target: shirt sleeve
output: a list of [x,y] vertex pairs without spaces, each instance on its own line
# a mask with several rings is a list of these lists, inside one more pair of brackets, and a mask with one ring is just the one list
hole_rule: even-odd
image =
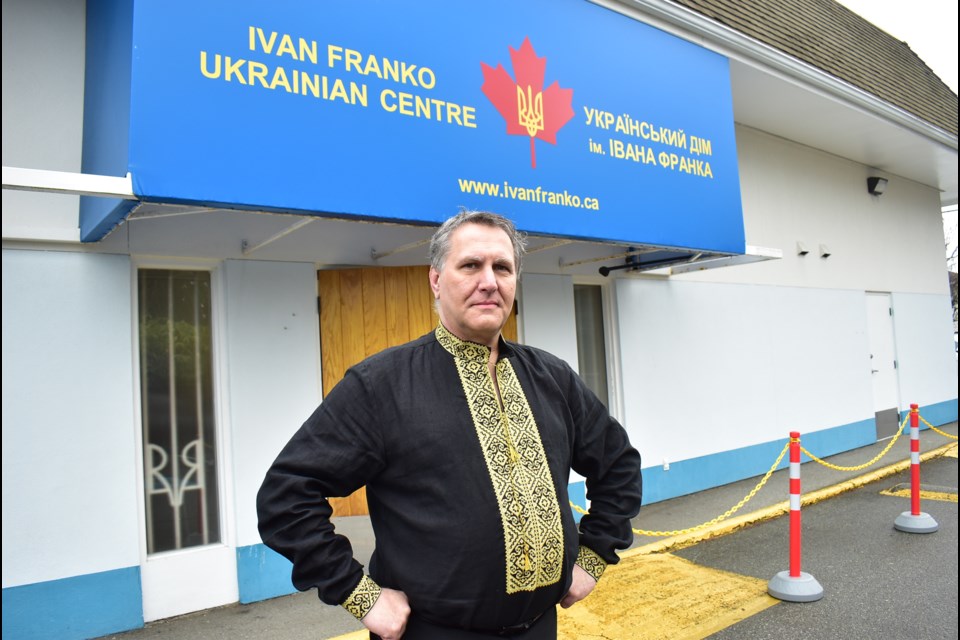
[[367,615],[378,599],[382,591],[381,587],[373,580],[368,576],[363,576],[358,584],[340,605],[360,621]]
[[259,530],[264,543],[293,562],[292,582],[299,591],[317,587],[319,598],[330,605],[343,605],[364,581],[363,567],[354,559],[349,539],[336,533],[330,518],[332,511],[327,498],[346,496],[369,482],[383,467],[384,459],[375,399],[361,373],[355,368],[350,370],[282,450],[268,471],[257,496],[257,506]]
[[583,569],[598,582],[606,568],[607,564],[598,554],[587,547],[581,545],[578,550],[576,564]]
[[572,469],[586,478],[586,496],[590,503],[589,512],[582,517],[579,525],[581,546],[585,547],[607,563],[614,564],[620,560],[616,550],[628,548],[633,540],[631,519],[639,513],[642,497],[641,456],[630,443],[626,431],[609,413],[607,409],[576,373],[569,369],[569,387],[567,398],[574,421],[574,441],[572,445]]

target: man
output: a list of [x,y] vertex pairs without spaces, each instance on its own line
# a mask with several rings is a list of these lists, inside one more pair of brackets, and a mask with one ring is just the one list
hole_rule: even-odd
[[[487,212],[464,212],[445,222],[432,237],[429,279],[440,321],[436,330],[412,342],[386,350],[354,366],[289,442],[268,472],[258,496],[259,529],[266,544],[293,561],[293,583],[300,589],[316,587],[323,602],[343,605],[369,629],[372,638],[467,640],[511,636],[519,640],[556,639],[556,603],[568,607],[588,595],[603,571],[632,540],[630,519],[638,513],[641,497],[640,458],[621,427],[564,361],[537,349],[505,342],[499,334],[513,307],[524,244],[510,220]],[[348,540],[334,532],[326,496],[344,496],[365,485],[376,545],[367,577],[354,557]],[[585,476],[591,507],[577,531],[568,502],[567,487],[570,468]]]

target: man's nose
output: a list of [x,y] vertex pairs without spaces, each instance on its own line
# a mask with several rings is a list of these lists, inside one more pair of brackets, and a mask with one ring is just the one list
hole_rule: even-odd
[[489,291],[496,290],[497,286],[497,279],[492,265],[483,268],[480,272],[480,277],[479,286],[482,290]]

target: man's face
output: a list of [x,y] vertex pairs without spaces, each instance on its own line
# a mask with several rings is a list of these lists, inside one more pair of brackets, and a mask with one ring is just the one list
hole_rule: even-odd
[[507,233],[497,227],[468,223],[461,226],[451,235],[449,250],[441,272],[431,268],[429,276],[441,321],[446,328],[459,338],[491,346],[496,344],[501,329],[506,322],[513,307],[517,278],[513,246]]

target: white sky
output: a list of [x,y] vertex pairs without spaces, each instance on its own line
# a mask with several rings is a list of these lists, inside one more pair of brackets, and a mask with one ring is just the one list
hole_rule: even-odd
[[957,76],[958,60],[958,9],[956,0],[838,0],[845,6],[896,38],[905,42],[956,94],[958,90]]
[[[906,42],[915,53],[957,94],[958,88],[958,9],[956,0],[838,0],[845,6],[896,38]],[[958,215],[956,205],[943,211],[945,237],[952,247],[956,247],[958,231]],[[951,270],[956,271],[958,266],[955,261],[951,266]]]

